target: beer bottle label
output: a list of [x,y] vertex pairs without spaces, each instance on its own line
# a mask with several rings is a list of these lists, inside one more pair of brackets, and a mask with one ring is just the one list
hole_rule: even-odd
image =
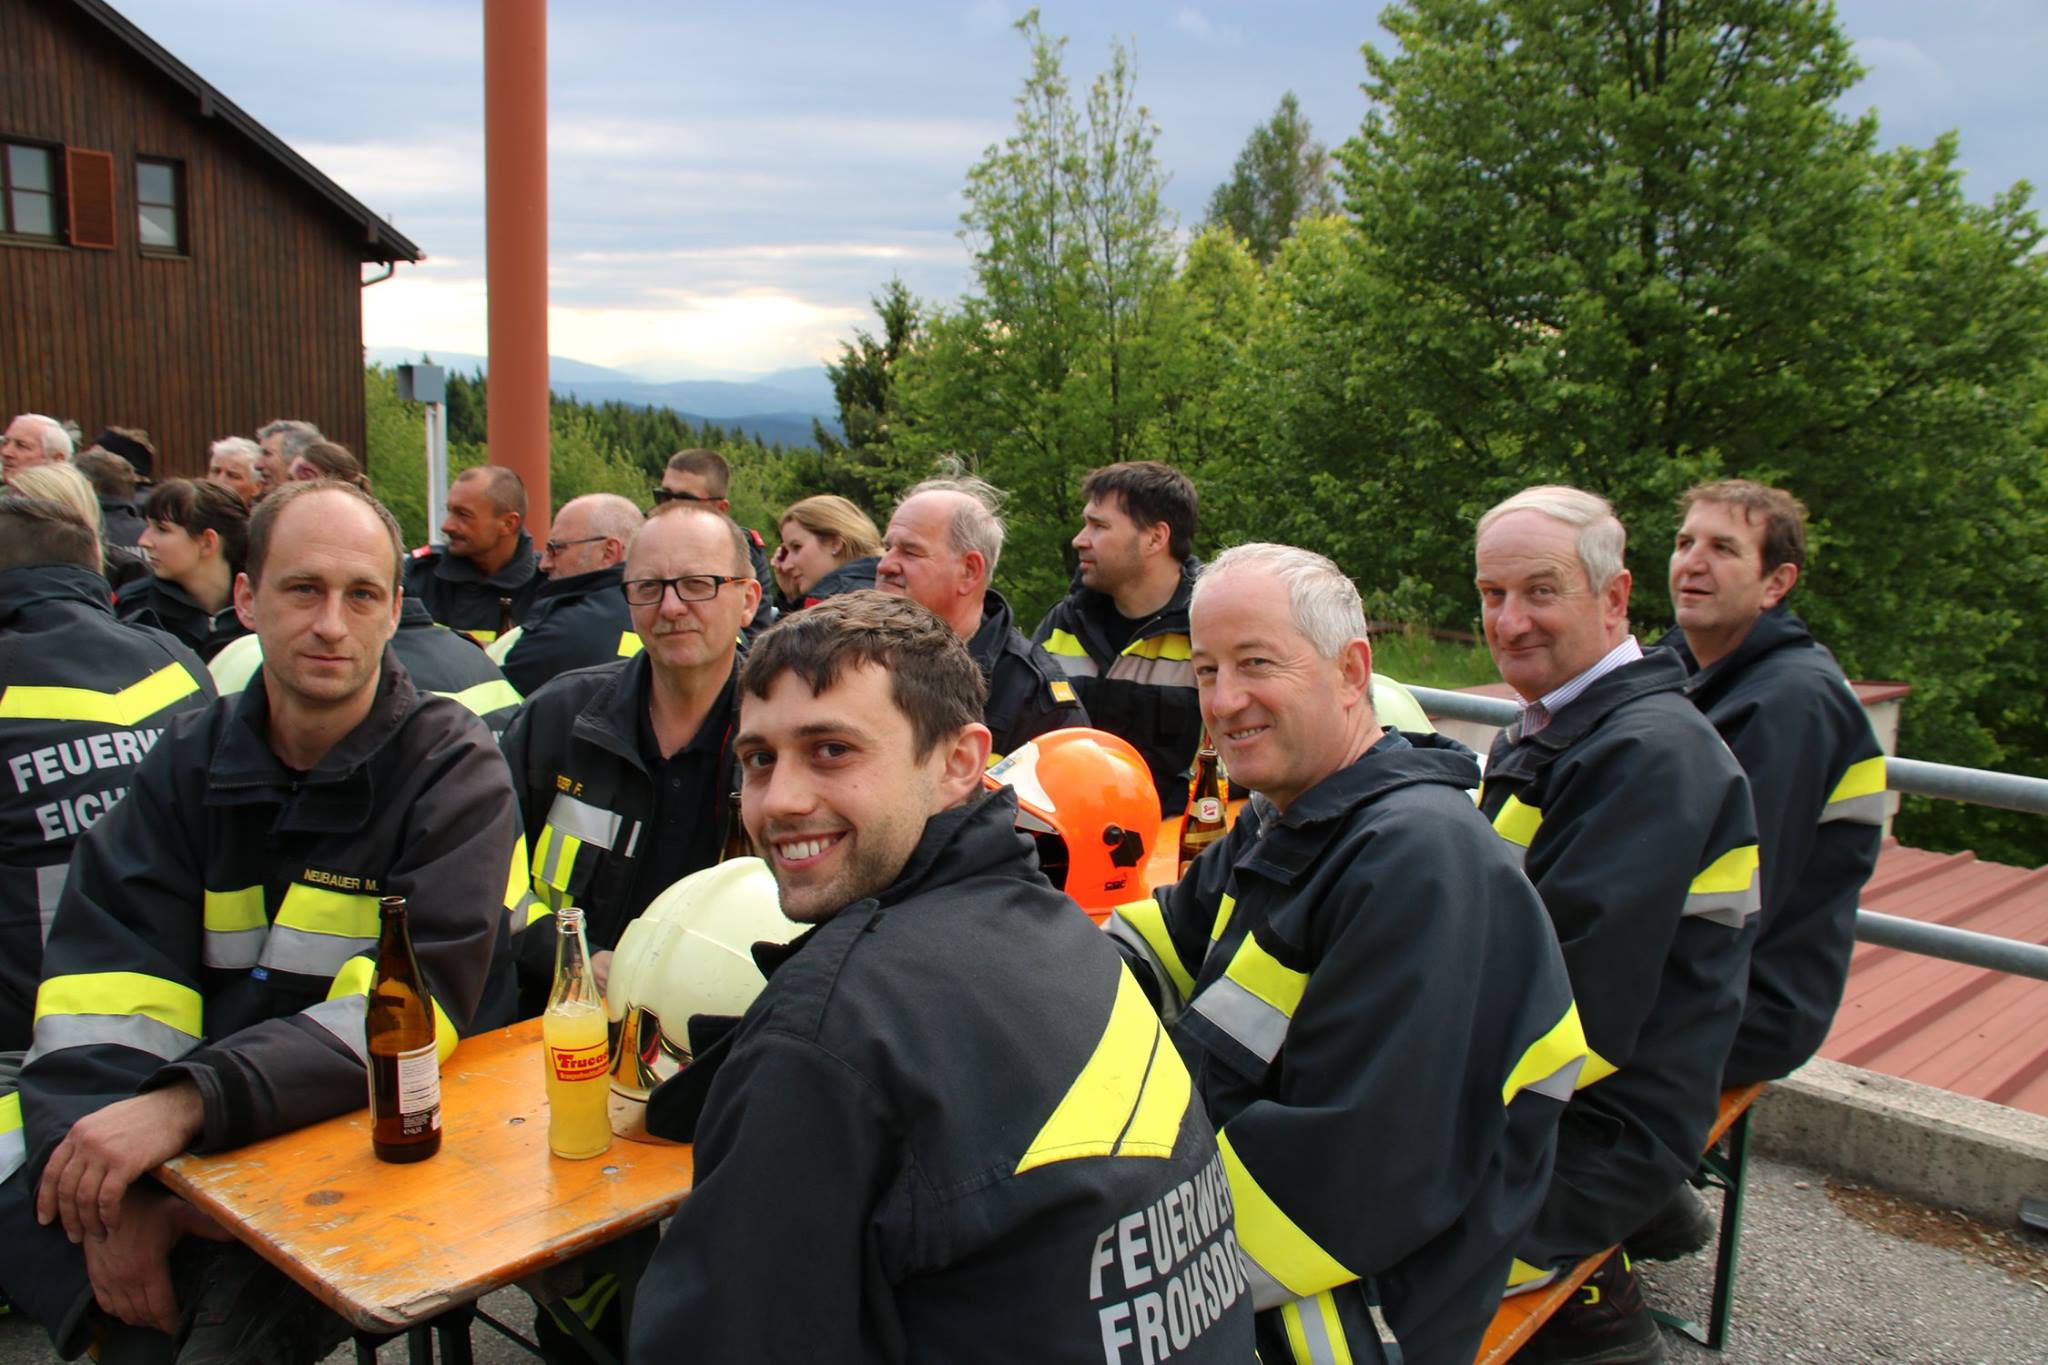
[[1200,798],[1195,804],[1195,820],[1207,823],[1216,823],[1222,820],[1222,809],[1220,801],[1214,796]]
[[408,1136],[439,1129],[441,1125],[439,1064],[436,1045],[430,1043],[420,1048],[398,1054],[396,1060],[398,1105],[402,1134]]
[[556,1079],[566,1082],[586,1081],[606,1074],[609,1068],[609,1046],[607,1041],[601,1041],[593,1045],[581,1047],[566,1047],[548,1046],[549,1059]]

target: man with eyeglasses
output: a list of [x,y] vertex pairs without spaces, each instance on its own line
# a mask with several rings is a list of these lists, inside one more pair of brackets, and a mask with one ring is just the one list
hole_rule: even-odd
[[492,644],[487,651],[524,696],[565,672],[639,654],[642,647],[622,592],[626,548],[644,517],[629,499],[613,494],[591,494],[568,501],[554,519],[553,537],[545,543],[539,563],[548,580],[538,594],[526,621]]
[[[659,485],[652,491],[656,506],[675,501],[700,502],[730,516],[730,465],[717,451],[693,447],[671,455]],[[769,583],[769,561],[762,536],[751,528],[742,528],[747,540],[748,552],[755,580],[764,585]],[[769,593],[765,593],[743,632],[747,641],[774,621],[776,614]]]

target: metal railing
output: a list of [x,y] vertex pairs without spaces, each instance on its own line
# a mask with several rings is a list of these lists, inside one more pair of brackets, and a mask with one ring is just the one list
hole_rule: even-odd
[[[1857,911],[1856,935],[1861,942],[2048,981],[2048,946],[1861,909]],[[2048,814],[2048,779],[2001,773],[1911,759],[1891,758],[1886,762],[1887,789],[1899,793],[1959,801],[2036,814]],[[1408,684],[1408,690],[1431,716],[1504,727],[1516,718],[1519,707],[1506,699]]]

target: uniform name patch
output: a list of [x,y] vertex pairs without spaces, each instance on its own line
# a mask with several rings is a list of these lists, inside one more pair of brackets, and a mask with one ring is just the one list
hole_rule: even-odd
[[1063,704],[1074,704],[1077,700],[1076,694],[1070,682],[1063,680],[1056,680],[1049,684],[1050,694],[1054,701]]
[[1105,1365],[1161,1362],[1184,1350],[1242,1296],[1249,1296],[1250,1287],[1232,1224],[1233,1207],[1227,1178],[1220,1156],[1144,1210],[1127,1215],[1097,1236],[1090,1260],[1088,1292],[1097,1309]]

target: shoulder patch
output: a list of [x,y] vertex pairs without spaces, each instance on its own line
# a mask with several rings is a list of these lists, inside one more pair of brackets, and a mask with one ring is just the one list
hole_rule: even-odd
[[409,558],[414,559],[422,559],[433,554],[434,548],[430,543],[419,547],[410,553]]
[[751,528],[747,528],[746,533],[750,539],[752,546],[758,549],[765,549],[765,543],[759,532]]
[[1069,681],[1062,679],[1050,681],[1049,686],[1050,695],[1055,702],[1065,705],[1077,704],[1077,697],[1074,689]]

